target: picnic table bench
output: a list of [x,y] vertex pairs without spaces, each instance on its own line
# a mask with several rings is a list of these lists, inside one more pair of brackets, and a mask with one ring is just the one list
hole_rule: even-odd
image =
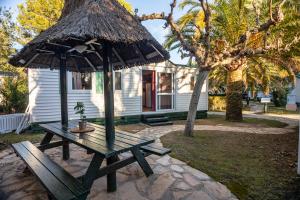
[[56,199],[62,200],[85,199],[89,193],[89,189],[82,184],[82,183],[67,172],[61,167],[53,161],[51,160],[36,147],[28,141],[18,143],[11,145],[15,151],[22,159],[27,165],[30,170],[41,182],[51,196]]
[[[107,175],[107,191],[111,192],[116,190],[116,171],[134,162],[138,162],[147,177],[154,173],[145,158],[145,157],[152,154],[162,156],[170,153],[170,150],[153,144],[154,139],[140,136],[121,131],[116,131],[113,145],[108,146],[105,136],[105,127],[91,123],[87,125],[96,129],[91,132],[80,134],[70,132],[70,129],[77,126],[77,121],[69,121],[68,126],[64,126],[59,122],[39,125],[47,132],[45,136],[38,147],[36,147],[27,141],[11,145],[15,151],[23,160],[40,181],[54,199],[86,199],[94,180]],[[44,154],[43,151],[56,147],[63,146],[63,159],[69,159],[69,142],[86,149],[88,153],[93,153],[92,159],[86,173],[82,176],[76,178],[67,172]],[[133,156],[120,160],[118,155],[124,152],[131,152]],[[54,135],[59,137],[63,140],[59,141],[51,142]],[[100,167],[104,159],[108,160],[106,166]]]

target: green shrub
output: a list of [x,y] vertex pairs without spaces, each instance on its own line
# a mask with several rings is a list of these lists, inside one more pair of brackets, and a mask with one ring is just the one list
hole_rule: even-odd
[[10,78],[12,77],[7,77],[5,78],[4,78],[0,86],[0,96],[2,96],[1,102],[2,108],[4,112],[9,114],[11,113],[24,112],[26,108],[28,100],[26,79],[20,77]]
[[212,111],[225,111],[226,109],[226,96],[209,96],[209,110]]
[[288,91],[284,89],[281,89],[273,92],[273,97],[274,105],[277,107],[285,106],[287,103],[287,97]]

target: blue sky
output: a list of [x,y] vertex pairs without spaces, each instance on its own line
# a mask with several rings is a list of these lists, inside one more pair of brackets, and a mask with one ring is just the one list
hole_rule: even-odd
[[[170,9],[169,3],[170,5],[171,0],[127,0],[133,7],[138,9],[139,10],[139,14],[149,14],[155,12],[162,12],[169,13]],[[164,37],[168,31],[163,28],[164,22],[159,20],[153,20],[155,21],[151,21],[143,22],[143,23],[156,39],[161,43],[163,43],[165,39]],[[4,6],[7,8],[11,8],[15,16],[16,14],[17,16],[18,8],[17,10],[17,5],[24,2],[26,0],[0,0],[0,6]],[[185,64],[186,64],[187,60],[182,60],[179,54],[175,51],[174,51],[170,53],[171,55],[171,60],[176,63]],[[181,15],[183,11],[176,10],[175,14],[175,18]]]

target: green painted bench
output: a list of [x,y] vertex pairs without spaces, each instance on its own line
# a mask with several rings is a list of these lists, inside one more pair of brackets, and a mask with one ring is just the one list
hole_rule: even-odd
[[16,144],[12,144],[12,146],[18,156],[23,160],[34,175],[39,179],[42,184],[47,190],[50,198],[61,200],[86,199],[89,192],[89,190],[78,180],[53,161],[48,158],[48,156],[43,153],[36,147],[28,141],[24,141]]

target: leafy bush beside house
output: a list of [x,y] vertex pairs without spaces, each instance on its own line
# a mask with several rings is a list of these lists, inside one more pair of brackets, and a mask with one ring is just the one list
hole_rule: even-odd
[[2,75],[0,86],[0,97],[1,95],[0,104],[0,113],[7,113],[24,112],[27,105],[28,94],[27,83],[27,76],[26,71],[22,68],[16,68],[11,66],[8,62],[9,56],[15,53],[16,49],[14,48],[14,44],[17,40],[17,28],[15,23],[13,19],[13,15],[11,11],[4,8],[0,5],[0,71]]
[[287,102],[287,98],[288,90],[284,88],[280,88],[280,89],[275,90],[277,91],[273,91],[273,97],[274,105],[277,107],[286,106]]
[[1,85],[0,86],[0,92],[1,100],[0,104],[3,111],[3,112],[8,114],[13,113],[24,112],[26,108],[28,101],[28,94],[27,81],[26,77],[17,77],[13,78],[9,77],[5,77],[7,78],[4,78]]

